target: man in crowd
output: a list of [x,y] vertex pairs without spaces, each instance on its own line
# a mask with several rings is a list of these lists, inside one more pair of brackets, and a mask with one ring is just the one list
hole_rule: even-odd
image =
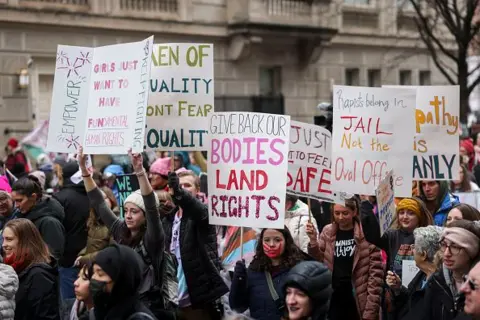
[[464,283],[461,288],[461,292],[465,295],[465,301],[464,312],[472,317],[472,319],[480,319],[480,263],[477,263],[470,271]]
[[429,211],[430,211],[434,218],[435,225],[440,226],[444,226],[449,212],[453,207],[459,203],[458,197],[454,196],[449,192],[448,181],[442,181],[426,180],[421,182],[420,197],[425,203]]

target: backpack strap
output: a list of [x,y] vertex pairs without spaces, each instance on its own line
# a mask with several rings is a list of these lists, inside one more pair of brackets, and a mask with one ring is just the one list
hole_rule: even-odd
[[280,299],[278,294],[275,289],[271,275],[268,271],[265,271],[265,274],[267,282],[272,299],[276,302],[277,301]]

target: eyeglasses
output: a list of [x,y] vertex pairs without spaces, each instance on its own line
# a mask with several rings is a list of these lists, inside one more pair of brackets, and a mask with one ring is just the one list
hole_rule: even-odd
[[474,280],[469,279],[468,275],[464,275],[463,278],[464,284],[467,283],[471,291],[476,291],[480,286],[474,282],[472,281]]
[[441,241],[440,244],[441,249],[444,253],[448,247],[451,254],[454,255],[458,255],[463,248],[456,245],[451,244],[447,244],[445,241]]

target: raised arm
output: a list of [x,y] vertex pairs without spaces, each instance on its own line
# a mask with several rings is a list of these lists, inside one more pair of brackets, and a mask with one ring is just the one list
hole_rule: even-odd
[[386,231],[381,237],[380,225],[378,220],[373,211],[373,205],[367,200],[363,200],[361,203],[360,209],[361,223],[365,238],[368,242],[378,247],[386,252],[390,257],[389,247],[389,243],[388,234]]
[[79,146],[78,160],[84,183],[90,202],[91,206],[99,216],[103,223],[108,227],[112,234],[116,233],[115,229],[120,225],[121,221],[112,211],[107,205],[104,200],[103,196],[100,190],[97,186],[90,173],[86,167],[86,157],[83,153],[83,147]]
[[141,193],[144,201],[146,212],[145,212],[147,223],[147,227],[145,237],[145,245],[152,255],[155,253],[150,251],[154,250],[158,252],[162,252],[165,244],[165,234],[160,219],[158,209],[158,200],[148,179],[145,171],[143,167],[143,158],[141,154],[132,154],[130,149],[129,153],[134,171],[138,178]]
[[183,215],[188,219],[194,220],[198,223],[204,223],[208,226],[208,207],[193,195],[189,192],[181,188],[180,187],[179,179],[178,175],[174,172],[170,172],[168,178],[168,183],[170,192],[171,192],[174,203],[178,206],[183,209]]

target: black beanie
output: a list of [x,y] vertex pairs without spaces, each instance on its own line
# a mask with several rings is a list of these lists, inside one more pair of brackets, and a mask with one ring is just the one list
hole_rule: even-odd
[[96,255],[94,263],[98,265],[112,280],[112,281],[116,282],[120,274],[122,262],[121,264],[121,257],[119,248],[115,245],[112,245],[102,250]]
[[74,175],[79,169],[79,166],[77,162],[75,161],[68,161],[62,168],[63,179],[68,179]]

